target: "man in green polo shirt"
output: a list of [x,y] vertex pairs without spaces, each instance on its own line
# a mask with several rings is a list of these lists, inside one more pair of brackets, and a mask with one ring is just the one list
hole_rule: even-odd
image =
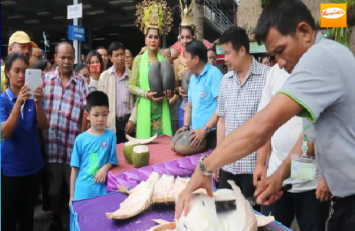
[[[212,189],[211,176],[212,172],[227,164],[237,161],[264,145],[271,137],[276,130],[296,115],[304,118],[303,126],[308,139],[308,155],[315,155],[323,178],[333,195],[327,228],[328,231],[345,230],[355,230],[355,176],[354,172],[355,160],[354,152],[355,148],[355,58],[348,48],[334,41],[326,39],[321,40],[321,34],[317,34],[315,21],[304,3],[300,0],[275,0],[265,7],[259,19],[255,33],[258,43],[264,42],[268,52],[274,55],[280,67],[285,69],[291,75],[280,90],[265,108],[244,124],[236,129],[226,137],[208,157],[201,159],[186,189],[180,194],[176,208],[176,217],[180,217],[182,213],[186,214],[192,192],[199,188],[206,188],[208,193],[212,196]],[[280,168],[270,176],[258,182],[256,191],[257,203],[267,205],[279,199],[283,194],[279,191],[284,180],[290,177],[291,167],[291,154],[302,154],[303,138],[302,136]],[[313,126],[307,126],[311,122]]]

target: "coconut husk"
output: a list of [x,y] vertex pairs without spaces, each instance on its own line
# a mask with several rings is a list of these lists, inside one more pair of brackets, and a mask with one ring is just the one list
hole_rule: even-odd
[[[142,182],[137,186],[137,190],[135,190],[120,204],[120,208],[114,212],[112,213],[110,212],[105,214],[108,219],[114,219],[121,220],[130,218],[135,216],[139,214],[145,210],[152,205],[154,192],[154,188],[155,184],[151,182]],[[136,199],[139,198],[139,200]]]
[[[255,31],[257,23],[262,11],[260,0],[241,0],[237,12],[237,16],[238,26],[245,29],[249,37],[250,41],[255,41]],[[330,2],[327,0],[302,0],[307,6],[316,22],[318,28],[320,24],[320,4]]]
[[148,230],[149,231],[176,231],[176,224],[175,222],[171,222],[171,223],[162,224],[155,226]]

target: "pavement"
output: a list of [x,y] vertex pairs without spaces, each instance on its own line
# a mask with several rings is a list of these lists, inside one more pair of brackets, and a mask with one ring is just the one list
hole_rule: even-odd
[[[42,209],[42,205],[38,205],[35,209],[34,220],[34,231],[48,231],[48,229],[51,223],[52,219],[46,215],[46,214]],[[70,213],[70,211],[68,210],[62,212],[62,217],[64,229],[63,231],[69,231]]]

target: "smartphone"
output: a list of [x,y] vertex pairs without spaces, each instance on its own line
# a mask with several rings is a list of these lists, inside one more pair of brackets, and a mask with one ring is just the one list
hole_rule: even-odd
[[38,69],[26,69],[25,74],[25,84],[29,89],[30,98],[33,99],[34,90],[39,87],[42,87],[42,71]]
[[92,64],[94,65],[89,65],[90,74],[91,73],[95,73],[99,74],[100,72],[100,64]]

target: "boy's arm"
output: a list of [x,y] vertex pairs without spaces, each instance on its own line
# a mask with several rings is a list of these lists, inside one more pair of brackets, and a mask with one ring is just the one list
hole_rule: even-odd
[[74,194],[75,182],[78,174],[79,168],[76,167],[72,167],[71,171],[70,182],[70,199],[69,206],[70,208],[70,204],[73,199],[74,201]]
[[74,143],[73,151],[72,153],[70,165],[72,168],[70,178],[70,197],[69,208],[70,206],[71,200],[75,200],[74,196],[75,182],[78,175],[79,170],[81,162],[81,158],[80,153],[81,155],[80,141],[81,135],[79,135],[76,139]]
[[108,162],[102,167],[99,170],[96,174],[95,177],[95,183],[99,183],[98,184],[106,182],[107,172],[114,166],[118,164],[118,161],[116,147],[116,136],[114,132],[112,132],[111,145],[110,155],[108,159]]

